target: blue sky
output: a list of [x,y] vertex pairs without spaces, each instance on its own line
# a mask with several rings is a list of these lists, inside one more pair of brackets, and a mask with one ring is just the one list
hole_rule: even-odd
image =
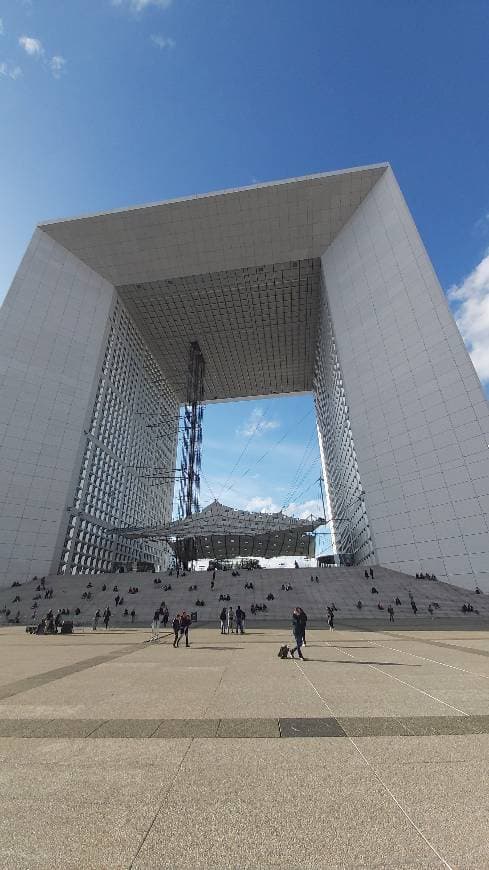
[[[451,301],[481,377],[489,382],[489,3],[481,0],[250,0],[0,0],[0,111],[1,147],[0,192],[0,300],[6,291],[35,224],[42,220],[315,172],[390,160],[445,290],[451,290]],[[209,408],[206,414],[206,473],[210,478],[225,474],[242,447],[241,431],[257,403]],[[280,425],[261,431],[251,446],[274,443],[300,415],[306,398],[285,401],[273,412]],[[281,475],[276,453],[261,468],[262,479],[252,486],[251,474],[242,480],[248,497],[281,501],[272,485]],[[310,434],[311,418],[283,441],[301,456]],[[291,457],[283,455],[283,476],[290,471]]]

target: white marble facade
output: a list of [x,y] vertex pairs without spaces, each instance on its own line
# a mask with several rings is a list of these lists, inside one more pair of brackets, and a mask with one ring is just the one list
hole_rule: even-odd
[[459,585],[473,588],[476,581],[489,592],[489,406],[413,220],[391,170],[387,170],[322,257],[323,272],[362,485],[366,493],[366,505],[376,562],[410,573],[428,572]]

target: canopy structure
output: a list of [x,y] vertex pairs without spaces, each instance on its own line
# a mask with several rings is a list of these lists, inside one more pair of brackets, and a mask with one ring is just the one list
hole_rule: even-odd
[[274,556],[315,556],[315,541],[314,530],[325,522],[322,518],[299,519],[287,516],[281,512],[270,514],[237,510],[222,504],[216,500],[201,511],[189,517],[172,522],[164,526],[125,530],[123,535],[133,538],[144,538],[154,540],[167,540],[178,556],[183,550],[193,559],[223,559],[241,557],[267,558]]

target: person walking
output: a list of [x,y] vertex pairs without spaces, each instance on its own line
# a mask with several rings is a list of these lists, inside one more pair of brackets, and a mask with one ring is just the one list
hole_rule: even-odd
[[104,612],[103,619],[104,625],[105,623],[105,629],[107,630],[111,615],[111,612],[109,607],[107,606]]
[[306,646],[306,637],[305,637],[307,621],[307,615],[302,608],[298,608],[299,612],[300,619],[300,623],[302,628],[302,641],[304,646]]
[[374,577],[374,572],[372,567],[370,567],[369,570],[370,577],[373,581]]
[[169,619],[169,611],[165,604],[163,611],[162,619],[165,630]]
[[189,629],[191,622],[191,618],[188,613],[184,610],[181,615],[180,620],[180,633],[176,645],[178,648],[179,643],[183,636],[185,636],[185,644],[188,649],[189,645]]
[[93,618],[92,627],[93,631],[97,631],[98,622],[100,618],[100,611],[98,608]]
[[228,609],[227,614],[227,634],[232,633],[234,633],[234,613],[232,608],[231,605]]
[[151,627],[151,641],[159,641],[159,626],[160,614],[159,609],[154,612],[153,620]]
[[294,653],[297,652],[300,659],[304,658],[302,654],[301,649],[303,642],[303,632],[300,608],[296,607],[293,612],[292,617],[292,630],[295,642],[295,647],[291,649],[291,655],[294,659]]
[[392,605],[389,605],[387,609],[389,614],[389,620],[390,622],[394,622],[394,609]]
[[223,607],[221,611],[219,616],[220,622],[221,634],[225,634],[226,630],[227,612],[225,607]]
[[131,612],[131,623],[134,624],[135,620],[136,613],[134,609],[134,607]]
[[334,631],[334,611],[332,607],[328,607],[327,610],[327,622],[330,631]]
[[177,648],[176,647],[178,643],[180,629],[181,623],[181,614],[176,614],[172,622],[172,627],[174,634],[173,647]]

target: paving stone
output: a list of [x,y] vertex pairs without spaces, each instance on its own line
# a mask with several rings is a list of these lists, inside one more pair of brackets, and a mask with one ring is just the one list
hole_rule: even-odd
[[[481,731],[473,730],[475,726],[471,721],[471,717],[457,716],[442,716],[436,717],[422,716],[420,717],[401,717],[400,721],[412,735],[418,736],[441,735],[458,735],[474,733],[481,733]],[[484,729],[487,730],[487,723]]]
[[8,719],[6,720],[0,720],[0,737],[28,737],[33,736],[32,731],[35,726],[35,721],[28,719]]
[[92,731],[89,736],[93,738],[145,738],[150,737],[154,734],[161,722],[160,719],[116,719],[102,722],[101,726]]
[[38,738],[82,738],[87,737],[102,724],[103,720],[97,719],[63,719],[43,720],[39,719],[37,720],[30,720],[32,723],[32,732],[27,736]]
[[218,719],[170,719],[161,721],[159,726],[151,736],[153,738],[212,738],[217,736],[219,721]]
[[338,717],[338,721],[348,736],[357,737],[396,736],[406,736],[411,733],[400,719],[393,717]]
[[329,718],[303,718],[299,719],[289,718],[281,718],[279,721],[280,731],[282,737],[346,737],[345,732],[339,723],[335,718]]
[[280,738],[279,724],[277,719],[269,719],[261,718],[251,719],[220,719],[217,736],[223,738]]

